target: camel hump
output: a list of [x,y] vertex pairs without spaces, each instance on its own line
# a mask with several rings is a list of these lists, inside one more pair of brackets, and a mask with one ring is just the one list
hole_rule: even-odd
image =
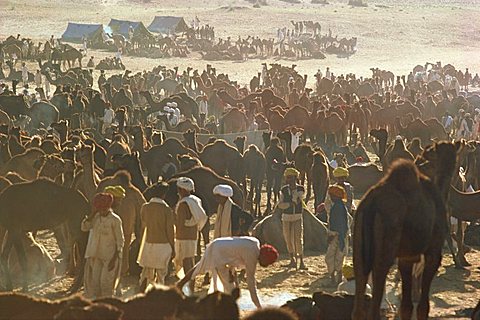
[[418,190],[419,186],[419,182],[420,174],[417,168],[414,163],[410,160],[403,159],[399,159],[394,161],[390,167],[385,179],[390,184],[402,193],[410,193],[415,190]]

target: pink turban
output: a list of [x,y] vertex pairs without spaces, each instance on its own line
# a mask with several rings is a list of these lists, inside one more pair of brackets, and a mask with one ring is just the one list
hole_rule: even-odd
[[114,198],[111,194],[107,193],[100,193],[96,194],[93,200],[93,204],[92,204],[95,211],[104,211],[110,209],[113,203]]

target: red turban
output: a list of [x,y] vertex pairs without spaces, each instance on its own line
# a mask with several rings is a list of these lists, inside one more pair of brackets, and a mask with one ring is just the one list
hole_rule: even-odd
[[316,208],[316,213],[320,213],[324,211],[325,209],[325,205],[324,203],[320,203]]
[[264,266],[267,266],[272,264],[277,261],[279,254],[277,250],[272,246],[267,244],[260,246],[259,261],[261,261]]
[[93,207],[95,211],[103,211],[111,208],[114,199],[112,195],[108,193],[100,193],[96,194],[93,200]]
[[364,162],[363,157],[360,156],[356,158],[356,162]]

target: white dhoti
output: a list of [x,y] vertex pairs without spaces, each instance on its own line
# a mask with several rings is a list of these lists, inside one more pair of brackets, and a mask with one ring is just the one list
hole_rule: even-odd
[[327,251],[325,256],[325,260],[327,265],[328,274],[332,274],[336,271],[341,273],[346,253],[346,244],[343,252],[340,248],[339,238],[339,234],[336,232],[329,231],[329,237],[331,237],[331,240],[328,245]]
[[142,272],[140,276],[140,284],[145,279],[147,280],[147,284],[163,284],[168,270],[168,264],[170,260],[172,253],[172,249],[169,243],[149,243],[145,242],[141,248],[139,254],[138,260],[137,261],[142,268]]
[[90,299],[96,299],[106,297],[112,297],[119,282],[120,270],[120,259],[117,258],[114,269],[109,272],[108,267],[109,261],[96,258],[87,258],[85,267],[84,276],[85,296]]
[[[197,244],[197,240],[177,240],[179,239],[175,240],[175,257],[174,261],[177,273],[183,266],[183,260],[187,258],[194,258],[196,254]],[[184,270],[187,271],[189,270]]]
[[303,220],[301,212],[300,214],[282,214],[282,220],[283,234],[287,247],[288,254],[303,255]]

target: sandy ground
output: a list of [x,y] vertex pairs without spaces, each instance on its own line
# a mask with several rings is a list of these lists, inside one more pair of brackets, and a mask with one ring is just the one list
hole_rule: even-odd
[[[312,20],[322,22],[322,33],[329,28],[340,37],[358,37],[358,52],[346,59],[329,54],[325,60],[275,61],[286,64],[296,63],[300,72],[308,74],[310,84],[317,69],[329,66],[335,74],[354,72],[360,75],[370,75],[369,68],[374,67],[390,70],[397,74],[407,74],[415,64],[440,61],[462,68],[468,67],[474,72],[480,68],[480,61],[477,57],[480,47],[480,24],[477,20],[480,10],[477,0],[442,0],[415,1],[371,0],[367,8],[352,8],[343,1],[330,0],[330,5],[314,5],[304,0],[303,4],[294,5],[274,0],[268,0],[269,6],[254,10],[247,1],[237,0],[228,1],[214,0],[176,0],[154,1],[146,3],[111,0],[34,0],[0,0],[0,38],[19,33],[37,40],[45,41],[51,34],[60,37],[69,22],[91,22],[108,24],[110,18],[141,20],[148,26],[155,15],[167,15],[184,16],[188,22],[197,15],[202,23],[214,25],[218,37],[255,35],[274,38],[277,27],[290,26],[289,20]],[[258,277],[261,300],[268,304],[280,304],[286,299],[298,296],[310,295],[317,290],[334,291],[326,276],[326,268],[323,255],[317,252],[309,252],[306,259],[308,271],[287,270],[281,266],[287,263],[286,256],[272,268],[258,270]],[[465,270],[456,270],[452,265],[451,257],[445,255],[439,275],[434,281],[432,291],[432,317],[437,319],[458,318],[457,312],[475,305],[480,297],[480,272],[476,265],[480,258],[480,254],[476,250],[466,256],[475,265]],[[155,59],[124,57],[124,62],[128,69],[135,71],[150,69],[156,65],[203,68],[207,62],[194,55],[191,59]],[[218,71],[228,73],[231,78],[245,84],[260,70],[262,59],[251,59],[245,62],[215,62]],[[73,278],[69,277],[59,276],[46,283],[32,288],[33,293],[44,296],[57,297],[64,295]],[[58,250],[50,232],[41,233],[41,240],[53,255],[58,254]],[[398,303],[397,291],[393,290],[393,274],[390,274],[388,286],[388,294],[392,302]],[[96,61],[112,53],[94,51]],[[243,309],[250,309],[247,293],[241,301]],[[124,293],[132,294],[132,281],[128,280]]]

